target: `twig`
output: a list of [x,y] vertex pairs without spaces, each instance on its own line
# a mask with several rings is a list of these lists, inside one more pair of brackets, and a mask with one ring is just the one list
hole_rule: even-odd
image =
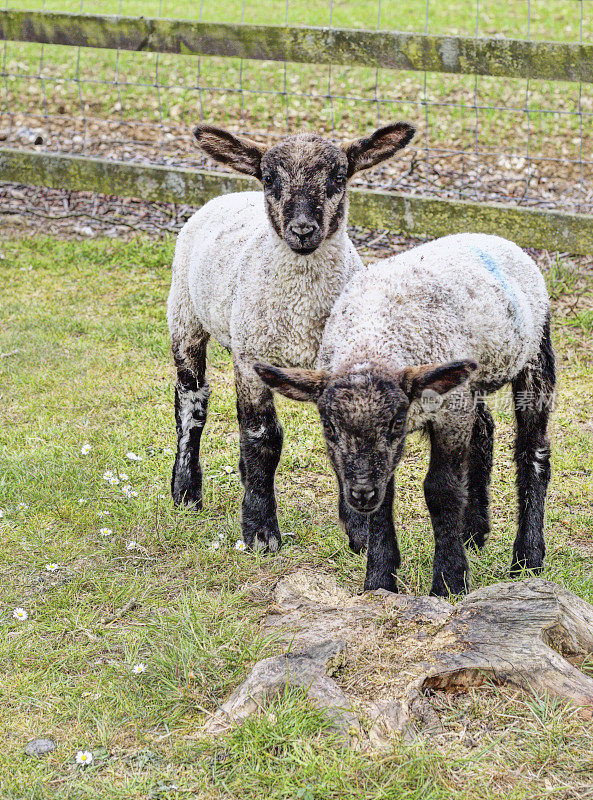
[[121,610],[114,612],[114,614],[108,617],[101,619],[101,623],[106,625],[111,623],[121,618],[130,611],[137,607],[138,603],[136,599],[132,598]]

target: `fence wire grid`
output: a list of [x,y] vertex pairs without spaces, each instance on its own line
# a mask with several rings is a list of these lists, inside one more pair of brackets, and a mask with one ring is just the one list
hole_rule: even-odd
[[[593,84],[264,61],[2,42],[0,144],[12,147],[171,166],[217,168],[193,145],[191,131],[198,120],[221,125],[270,143],[288,134],[307,130],[345,141],[389,122],[405,118],[419,129],[413,144],[397,159],[360,177],[358,185],[431,197],[497,202],[584,214],[593,213]],[[328,26],[557,41],[584,42],[593,39],[593,0],[515,0],[511,2],[448,0],[346,0],[315,3],[312,7],[303,0],[271,0],[267,3],[202,0],[196,17],[205,21]],[[158,0],[158,4],[127,0],[62,0],[58,5],[44,0],[41,10],[186,18],[189,10],[177,0]],[[15,206],[32,207],[32,194],[21,190]],[[4,201],[15,205],[15,194],[3,191]]]

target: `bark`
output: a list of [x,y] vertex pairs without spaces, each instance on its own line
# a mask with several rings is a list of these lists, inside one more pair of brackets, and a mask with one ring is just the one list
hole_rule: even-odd
[[[431,691],[475,687],[488,680],[539,694],[547,693],[565,699],[593,714],[593,680],[576,666],[593,648],[593,606],[554,583],[534,578],[520,582],[502,583],[476,590],[454,606],[441,599],[395,594],[383,590],[353,597],[327,576],[301,571],[282,579],[275,588],[275,601],[269,609],[264,625],[279,632],[280,638],[289,648],[286,654],[256,663],[249,675],[207,723],[208,734],[222,733],[254,712],[287,686],[303,686],[313,704],[326,710],[336,731],[360,745],[364,741],[375,747],[385,747],[395,733],[409,739],[420,733],[437,733],[442,726],[427,697]],[[391,678],[381,684],[380,696],[373,697],[373,683],[365,683],[365,677],[381,677],[390,672]],[[349,681],[340,671],[347,663],[351,673],[357,674],[355,667],[363,663],[362,679]],[[363,709],[373,722],[366,738],[358,716]]]

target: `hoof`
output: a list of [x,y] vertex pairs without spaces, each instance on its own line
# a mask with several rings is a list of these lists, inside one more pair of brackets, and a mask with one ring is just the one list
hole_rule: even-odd
[[364,591],[372,591],[380,589],[384,589],[393,593],[397,593],[398,591],[395,575],[390,574],[386,576],[368,577],[365,578]]
[[487,540],[485,536],[478,532],[474,534],[470,533],[465,534],[463,539],[464,545],[467,549],[476,552],[482,551],[485,546]]
[[174,505],[178,507],[187,507],[199,511],[203,509],[203,503],[201,493],[198,494],[187,491],[183,492],[179,491],[172,491],[172,497]]
[[441,577],[434,579],[431,588],[429,595],[432,597],[439,597],[447,599],[451,596],[461,596],[467,594],[470,589],[470,576],[467,574],[460,579],[456,578],[447,582]]
[[516,578],[521,576],[526,573],[529,573],[533,575],[539,575],[543,570],[543,561],[529,563],[527,559],[514,559],[510,567],[509,573],[512,578]]
[[258,533],[251,542],[245,541],[246,547],[250,550],[257,552],[274,554],[280,549],[282,544],[281,537],[277,534]]
[[366,551],[367,547],[367,542],[366,538],[363,540],[353,538],[349,538],[349,546],[352,551],[358,555]]

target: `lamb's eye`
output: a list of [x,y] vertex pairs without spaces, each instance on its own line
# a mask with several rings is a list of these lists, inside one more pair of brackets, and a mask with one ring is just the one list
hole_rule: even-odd
[[392,419],[389,425],[389,434],[393,440],[402,436],[405,422],[405,415],[395,415]]
[[330,177],[327,187],[327,192],[329,196],[341,191],[345,188],[347,180],[345,173],[339,173]]
[[280,198],[281,188],[280,179],[276,173],[265,173],[262,177],[262,181],[264,189],[269,192],[273,194],[276,198]]

